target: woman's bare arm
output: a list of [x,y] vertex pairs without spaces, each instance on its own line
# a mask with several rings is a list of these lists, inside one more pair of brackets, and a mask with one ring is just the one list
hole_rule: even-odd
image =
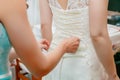
[[41,25],[41,29],[42,37],[46,39],[50,42],[51,42],[52,38],[52,14],[51,10],[49,6],[48,0],[39,0],[40,2],[40,11]]
[[[40,78],[54,68],[59,61],[61,57],[65,52],[69,52],[76,51],[79,44],[79,39],[77,38],[69,38],[72,39],[68,41],[67,39],[60,43],[61,44],[57,47],[51,52],[50,53],[52,54],[45,55],[41,53],[41,49],[39,49],[39,46],[33,34],[27,18],[26,9],[26,7],[25,0],[11,0],[13,1],[7,0],[0,0],[0,6],[1,4],[0,11],[0,20],[4,25],[6,29],[10,40],[17,54],[20,58],[22,61],[26,66],[33,74],[39,78]],[[56,55],[53,55],[54,54]]]
[[115,74],[116,76],[116,70],[114,61],[113,56],[112,45],[108,35],[107,26],[107,12],[108,0],[90,0],[90,12],[89,10],[90,14],[90,31],[92,40],[96,51],[99,58],[106,70],[109,76],[111,76],[111,80],[113,80],[112,78]]

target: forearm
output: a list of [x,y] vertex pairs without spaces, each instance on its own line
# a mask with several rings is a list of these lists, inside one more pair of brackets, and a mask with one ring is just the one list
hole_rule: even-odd
[[105,68],[107,73],[109,74],[107,75],[111,75],[111,76],[115,74],[116,74],[116,70],[114,61],[113,56],[112,45],[110,39],[106,37],[99,37],[96,39],[92,39],[96,52],[98,56],[98,57],[102,63]]
[[46,74],[52,70],[58,63],[65,52],[66,51],[64,46],[62,45],[57,46],[53,51],[52,51],[47,54],[47,60],[48,62],[47,65],[48,63],[47,67]]
[[51,25],[49,24],[41,24],[41,30],[42,38],[46,39],[50,42],[48,43],[51,43],[52,37],[52,29],[49,27],[47,27]]
[[90,0],[90,1],[89,5],[90,3],[89,13],[90,19],[89,17],[90,21],[90,33],[95,49],[99,59],[105,68],[106,72],[110,75],[109,76],[115,75],[113,74],[117,74],[116,73],[115,65],[113,57],[112,45],[108,35],[107,26],[107,12],[108,0]]

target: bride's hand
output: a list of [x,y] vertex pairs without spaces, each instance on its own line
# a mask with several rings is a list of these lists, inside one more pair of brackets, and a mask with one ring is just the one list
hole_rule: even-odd
[[50,45],[49,42],[45,39],[43,39],[38,42],[38,43],[41,49],[43,49],[48,50]]
[[120,80],[118,76],[113,80]]

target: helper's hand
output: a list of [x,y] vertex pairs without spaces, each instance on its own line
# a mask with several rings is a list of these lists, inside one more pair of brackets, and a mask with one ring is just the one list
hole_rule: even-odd
[[43,49],[48,50],[50,45],[48,41],[45,39],[41,39],[43,40],[40,40],[39,44],[41,49]]
[[75,53],[77,50],[79,46],[80,40],[79,38],[75,37],[69,37],[71,38],[67,38],[62,41],[62,45],[63,44],[65,48],[65,52],[68,53]]

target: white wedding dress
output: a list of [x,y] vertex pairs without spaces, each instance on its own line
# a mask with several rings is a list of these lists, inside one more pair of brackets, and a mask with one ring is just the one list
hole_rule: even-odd
[[44,77],[43,76],[43,80],[107,80],[108,77],[102,65],[98,59],[92,44],[90,36],[89,25],[89,16],[88,12],[89,8],[88,4],[88,0],[68,0],[68,5],[66,10],[63,9],[60,5],[57,0],[49,0],[49,4],[53,14],[53,19],[56,29],[56,30],[53,35],[53,40],[51,45],[50,50],[54,49],[60,41],[67,37],[74,36],[76,36],[80,38],[80,45],[77,52],[74,54],[65,54],[62,58],[58,64],[49,74]]

